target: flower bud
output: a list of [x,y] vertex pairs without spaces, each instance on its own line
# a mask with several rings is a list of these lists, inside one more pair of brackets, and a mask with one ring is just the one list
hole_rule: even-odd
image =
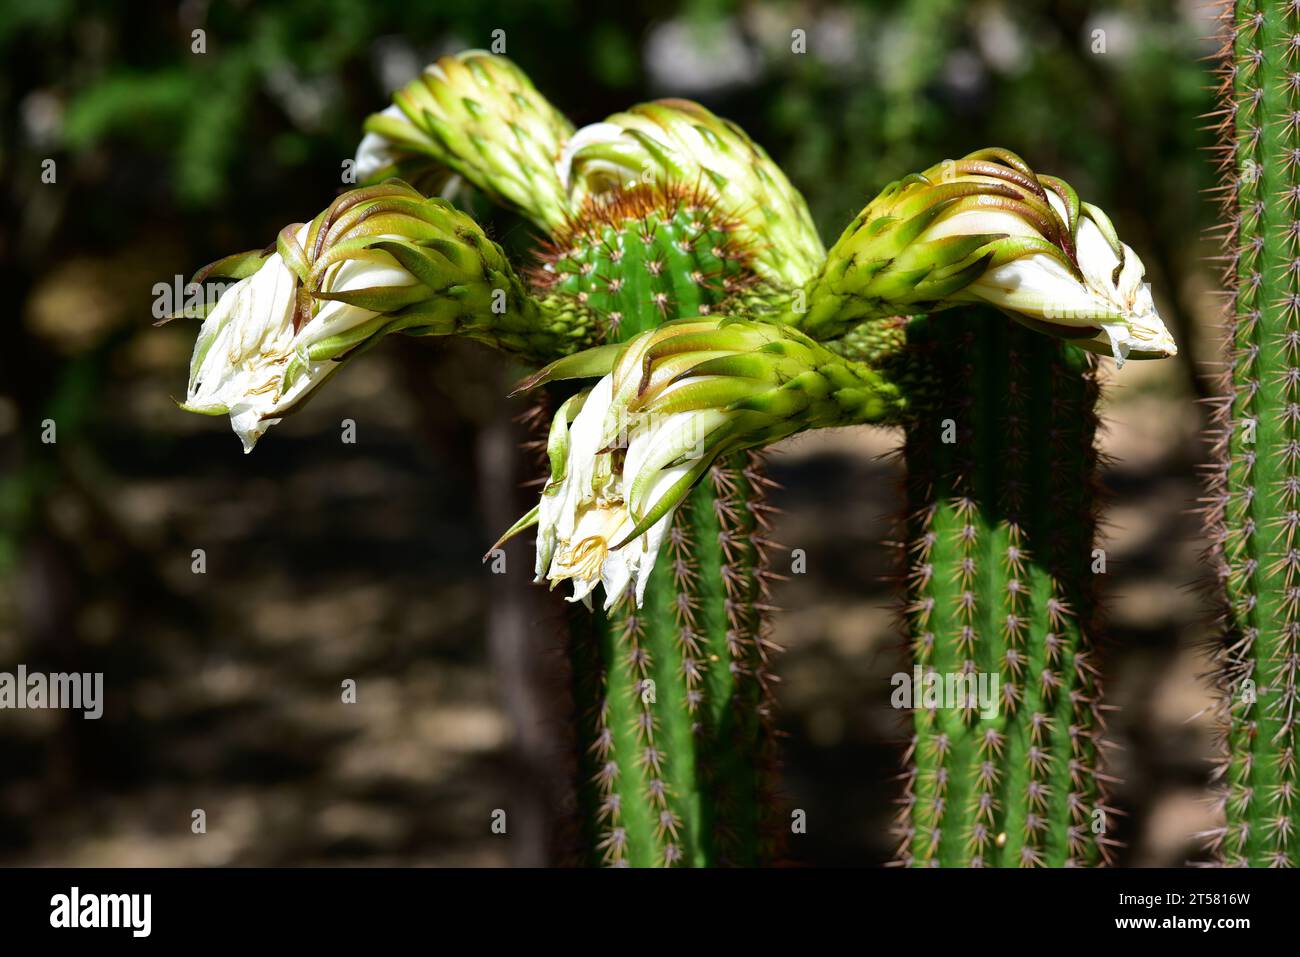
[[559,172],[575,207],[616,190],[651,185],[693,188],[717,203],[722,213],[738,220],[737,241],[755,251],[754,268],[764,278],[782,285],[801,285],[818,270],[825,253],[804,199],[769,156],[741,128],[686,100],[662,100],[637,106],[577,131],[565,146]]
[[1087,350],[1115,357],[1118,366],[1127,358],[1164,358],[1178,352],[1154,305],[1143,265],[1132,249],[1120,242],[1108,217],[1097,207],[1081,202],[1073,189],[1059,178],[1037,175],[1016,155],[1004,150],[986,149],[891,183],[850,225],[830,252],[823,273],[810,285],[808,313],[794,320],[815,338],[834,338],[864,320],[902,313],[938,311],[964,303],[992,304],[1032,329],[1072,341]]
[[569,399],[555,415],[548,446],[553,471],[538,506],[504,535],[503,540],[538,524],[537,581],[573,581],[573,600],[587,600],[597,584],[603,584],[607,609],[632,592],[638,605],[675,509],[720,455],[769,444],[804,429],[885,421],[904,406],[897,389],[866,366],[843,359],[789,326],[743,320],[710,319],[668,322],[617,346],[606,346],[553,363],[521,384],[523,389],[554,380],[602,375],[596,386]]
[[478,49],[443,57],[426,67],[422,75],[395,94],[393,106],[368,118],[356,158],[356,172],[360,183],[374,183],[392,176],[411,178],[428,193],[448,188],[452,173],[462,177],[495,201],[520,211],[550,232],[565,222],[571,206],[561,187],[556,165],[563,144],[573,132],[572,124],[539,93],[525,74],[511,60]]

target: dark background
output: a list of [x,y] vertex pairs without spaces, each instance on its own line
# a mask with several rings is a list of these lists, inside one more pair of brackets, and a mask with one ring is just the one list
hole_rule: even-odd
[[[1193,585],[1206,579],[1196,507],[1205,361],[1214,358],[1219,303],[1205,230],[1214,223],[1207,63],[1214,27],[1201,3],[914,0],[863,3],[697,2],[187,2],[75,3],[68,0],[8,0],[0,9],[0,290],[7,307],[0,333],[0,669],[105,671],[107,706],[100,722],[57,711],[0,711],[0,864],[537,864],[549,860],[545,836],[564,806],[554,610],[530,579],[532,555],[512,545],[506,575],[494,577],[478,559],[527,498],[514,404],[502,398],[516,370],[470,343],[395,339],[380,345],[244,456],[226,421],[178,412],[195,325],[152,326],[153,289],[227,253],[267,244],[284,224],[309,219],[335,194],[364,117],[435,56],[506,37],[507,53],[578,126],[653,96],[692,97],[746,127],[803,190],[827,242],[890,179],[985,145],[1007,146],[1105,208],[1141,258],[1182,351],[1177,360],[1125,366],[1106,391],[1108,618],[1101,660],[1112,705],[1110,761],[1125,865],[1179,864],[1198,857],[1195,833],[1210,826],[1203,648],[1212,631]],[[808,570],[779,589],[787,791],[810,825],[790,851],[803,864],[880,864],[889,858],[899,734],[887,677],[907,664],[892,619],[887,540],[898,505],[897,433],[856,429],[796,438],[771,456],[783,514],[775,537],[808,553]],[[483,211],[493,238],[523,254],[532,238],[518,219]],[[340,703],[340,681],[358,682],[357,704]],[[489,829],[496,808],[509,812],[507,835]],[[207,834],[190,833],[193,809],[207,812]],[[790,52],[794,28],[806,30],[807,54]],[[356,422],[357,444],[340,442],[342,419]],[[192,29],[205,30],[206,53],[192,53]],[[57,443],[40,442],[44,420],[56,423]],[[55,160],[56,182],[41,183],[43,160]],[[192,573],[193,550],[204,549],[206,574]]]

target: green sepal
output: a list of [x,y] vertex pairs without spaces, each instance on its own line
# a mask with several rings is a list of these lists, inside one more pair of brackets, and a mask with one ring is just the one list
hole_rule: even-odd
[[263,248],[230,255],[217,260],[198,270],[191,279],[191,283],[201,284],[210,278],[216,277],[242,280],[255,274],[271,255],[272,250]]
[[664,492],[656,503],[644,516],[639,519],[630,533],[620,542],[615,545],[615,549],[621,548],[647,532],[656,522],[673,509],[682,501],[716,458],[716,455],[703,458],[668,489]]
[[749,379],[725,378],[720,377],[704,379],[687,384],[667,395],[658,398],[645,408],[645,412],[652,415],[666,415],[709,408],[731,409],[734,404],[764,391],[762,386]]
[[515,396],[547,383],[565,380],[585,378],[599,378],[610,373],[625,344],[620,341],[590,348],[556,360],[518,382],[509,395]]
[[563,476],[567,466],[569,445],[568,438],[569,426],[584,406],[590,390],[583,390],[565,400],[557,411],[548,434],[547,445],[547,452],[550,469],[551,483],[558,482]]
[[536,525],[539,521],[540,509],[540,504],[535,506],[518,520],[495,542],[484,556],[484,561],[495,550],[523,531]]
[[310,294],[316,299],[341,302],[378,313],[390,313],[425,300],[429,294],[425,286],[418,283],[405,286],[381,286],[331,292],[317,291]]

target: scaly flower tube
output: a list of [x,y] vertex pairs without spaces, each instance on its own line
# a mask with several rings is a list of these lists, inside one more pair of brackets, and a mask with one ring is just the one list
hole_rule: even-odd
[[1074,189],[1056,177],[1036,175],[1017,155],[1002,149],[985,149],[957,161],[947,161],[891,184],[861,212],[832,248],[822,273],[807,286],[807,311],[791,320],[820,339],[836,337],[862,321],[905,312],[933,312],[965,303],[991,304],[1034,330],[1069,340],[1085,349],[1115,358],[1118,366],[1128,358],[1166,358],[1178,351],[1156,310],[1140,258],[1120,241],[1108,217],[1098,207],[1080,201]]
[[495,200],[522,213],[550,232],[564,223],[571,214],[571,206],[560,182],[556,164],[563,145],[573,132],[573,125],[540,94],[526,75],[510,60],[477,49],[443,57],[426,67],[420,76],[394,95],[394,105],[369,117],[355,160],[359,182],[376,182],[391,176],[416,177],[417,184],[431,192],[446,188],[451,175],[461,176]]
[[867,366],[841,358],[790,326],[744,320],[712,319],[672,321],[624,343],[601,347],[555,362],[521,383],[521,390],[556,380],[602,376],[597,384],[565,401],[554,418],[548,444],[552,473],[538,505],[503,536],[502,541],[537,524],[537,581],[573,581],[573,600],[587,600],[598,583],[604,585],[606,609],[632,594],[638,606],[674,511],[720,455],[768,444],[805,429],[897,420],[907,406],[898,389]]
[[392,182],[343,194],[310,223],[285,227],[273,250],[255,251],[229,257],[199,271],[197,283],[215,275],[239,280],[211,306],[195,344],[184,409],[210,415],[227,414],[247,453],[269,426],[295,409],[344,363],[393,331],[413,335],[464,335],[513,352],[533,361],[573,351],[587,343],[593,331],[584,311],[575,304],[531,298],[497,246],[488,240],[474,221],[440,199],[426,199],[404,183]]

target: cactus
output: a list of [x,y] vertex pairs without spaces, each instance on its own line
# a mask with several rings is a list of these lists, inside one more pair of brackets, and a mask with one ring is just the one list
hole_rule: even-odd
[[594,862],[642,866],[734,864],[749,865],[772,859],[779,849],[774,818],[775,744],[770,697],[767,545],[761,469],[743,454],[716,466],[678,512],[641,606],[574,615],[570,641],[575,697],[586,746],[579,785],[580,819],[587,828],[586,855]]
[[1300,89],[1296,85],[1300,12],[1284,0],[1242,0],[1226,10],[1221,122],[1228,254],[1227,283],[1231,297],[1226,333],[1226,362],[1217,421],[1217,453],[1208,511],[1223,597],[1224,638],[1217,651],[1217,680],[1222,693],[1220,795],[1225,821],[1208,836],[1220,863],[1247,866],[1293,866],[1300,862],[1297,822],[1296,712],[1300,557],[1295,541],[1300,474],[1297,390],[1300,386],[1300,274],[1297,270],[1297,220],[1300,216],[1300,125]]
[[[909,393],[905,446],[907,508],[899,562],[904,565],[902,615],[913,660],[913,670],[896,679],[894,706],[912,709],[895,832],[899,840],[895,863],[916,866],[1091,866],[1108,860],[1115,842],[1107,836],[1106,776],[1097,765],[1102,742],[1101,689],[1089,642],[1095,616],[1094,574],[1105,557],[1092,550],[1096,521],[1095,446],[1097,386],[1095,360],[1082,350],[1011,325],[989,309],[962,314],[868,321],[840,340],[838,350],[849,357],[869,356]],[[952,677],[949,698],[936,697]]]
[[996,676],[958,710],[934,707],[913,688],[914,725],[898,824],[898,860],[908,864],[954,866],[1055,866],[1096,864],[1110,847],[1104,833],[1093,833],[1105,780],[1097,771],[1100,689],[1090,650],[1093,596],[1095,378],[1089,357],[1081,350],[1008,325],[999,315],[977,314],[916,320],[908,331],[915,349],[943,389],[908,428],[904,452],[907,468],[906,615],[916,674]]
[[[1154,309],[1139,258],[1119,240],[1105,213],[1081,200],[1063,180],[1038,174],[1007,150],[984,150],[892,183],[850,224],[807,289],[808,309],[799,324],[827,336],[849,326],[840,348],[850,358],[862,349],[908,393],[904,617],[915,667],[896,684],[895,706],[914,709],[897,824],[897,863],[924,866],[1088,866],[1107,860],[1114,840],[1106,836],[1099,680],[1092,658],[1094,555],[1097,384],[1091,352],[1112,353],[1118,361],[1174,354],[1174,345]],[[1025,329],[990,311],[939,312],[964,301],[998,306]],[[906,324],[882,316],[901,305],[931,312]]]
[[[939,672],[988,671],[1003,679],[996,716],[920,710],[905,809],[903,859],[936,864],[1091,864],[1105,847],[1087,828],[1098,805],[1096,682],[1088,658],[1095,382],[1084,350],[1126,359],[1168,356],[1175,350],[1141,281],[1144,269],[1101,211],[1006,150],[986,149],[890,184],[825,252],[798,191],[744,131],[695,104],[671,100],[641,105],[575,132],[509,60],[475,51],[438,61],[368,121],[355,166],[374,181],[399,172],[427,191],[466,183],[530,219],[546,236],[526,283],[473,222],[447,204],[392,179],[343,195],[313,222],[284,230],[276,250],[231,257],[211,269],[241,281],[212,307],[195,351],[188,409],[228,413],[247,447],[341,365],[389,333],[471,336],[541,368],[523,386],[545,386],[558,403],[545,445],[551,471],[538,503],[505,537],[537,525],[537,581],[570,582],[577,607],[568,636],[578,732],[580,859],[591,864],[655,866],[765,863],[782,854],[771,689],[769,487],[753,450],[808,428],[907,422],[913,545],[909,606],[918,666]],[[1011,316],[969,316],[941,311],[982,302]],[[945,417],[953,419],[953,445],[934,432]]]
[[[626,600],[613,610],[575,611],[570,628],[569,651],[582,750],[578,785],[579,819],[587,830],[579,856],[591,863],[631,866],[753,864],[772,858],[776,850],[772,821],[775,754],[768,661],[766,505],[761,496],[764,480],[757,462],[741,453],[715,465],[676,516],[639,608]],[[608,341],[619,342],[681,315],[708,314],[755,280],[744,250],[729,238],[733,227],[707,198],[672,188],[627,192],[552,239],[534,276],[537,287],[580,299],[599,319]]]
[[527,386],[601,374],[598,385],[573,395],[557,413],[548,442],[552,473],[539,504],[508,535],[538,523],[538,578],[573,582],[575,598],[588,600],[598,583],[604,587],[604,608],[575,629],[580,699],[587,704],[587,738],[596,742],[588,759],[593,783],[584,796],[604,830],[589,842],[614,863],[752,863],[772,856],[777,834],[766,782],[772,747],[767,682],[765,535],[761,475],[734,455],[805,428],[897,420],[908,403],[896,385],[869,365],[837,355],[786,324],[730,317],[671,321],[637,335],[624,346],[559,360],[524,381]]
[[[293,289],[295,306],[269,322],[255,314],[273,300],[268,295],[218,302],[196,350],[195,367],[222,386],[218,400],[189,402],[195,411],[230,412],[250,447],[270,421],[296,404],[236,395],[247,358],[207,347],[220,329],[239,343],[263,341],[258,323],[283,331],[285,363],[317,361],[319,379],[386,333],[471,336],[534,365],[600,343],[617,344],[678,317],[774,314],[787,307],[791,284],[805,280],[824,254],[800,195],[745,133],[693,104],[671,101],[636,108],[577,134],[507,59],[474,52],[442,59],[396,96],[394,106],[368,119],[356,169],[370,184],[355,192],[379,200],[378,219],[397,201],[408,218],[371,229],[332,229],[338,207],[364,206],[346,196],[321,215],[297,247],[283,248],[263,286]],[[640,602],[616,594],[609,608],[575,609],[568,639],[579,733],[578,799],[583,861],[617,866],[751,864],[773,859],[779,850],[773,789],[776,754],[771,706],[766,480],[755,456],[738,447],[715,461],[675,515]],[[394,172],[427,189],[445,189],[456,177],[531,219],[545,235],[524,290],[495,246],[469,221],[437,200],[416,202]],[[335,298],[368,312],[348,327],[347,342],[296,344]],[[249,253],[217,263],[208,273],[251,281],[267,256]],[[355,261],[362,290],[330,288],[330,262]],[[836,383],[850,392],[864,380],[842,360],[822,350]],[[563,383],[551,387],[562,409],[573,407],[574,392]],[[276,354],[270,374],[277,383],[291,379]],[[881,406],[869,397],[849,407],[878,413]]]

